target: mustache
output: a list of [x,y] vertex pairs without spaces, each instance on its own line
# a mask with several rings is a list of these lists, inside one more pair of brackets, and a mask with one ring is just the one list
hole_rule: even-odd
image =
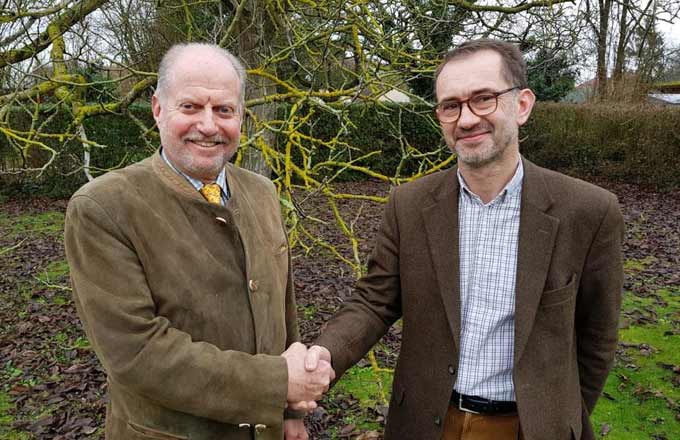
[[470,128],[462,128],[458,127],[455,131],[454,135],[458,138],[463,137],[473,136],[484,133],[493,131],[493,127],[488,124],[480,124]]

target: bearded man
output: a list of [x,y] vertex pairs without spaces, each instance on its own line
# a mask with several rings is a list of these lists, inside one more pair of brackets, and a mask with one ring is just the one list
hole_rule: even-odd
[[435,74],[437,103],[436,112],[446,143],[457,155],[457,166],[398,187],[391,193],[365,277],[358,281],[354,295],[343,304],[309,352],[307,367],[313,371],[319,358],[331,362],[338,375],[362,358],[396,320],[403,318],[401,350],[395,371],[385,439],[406,440],[548,440],[595,439],[589,417],[601,392],[615,355],[623,277],[621,249],[623,221],[615,195],[590,184],[534,165],[519,154],[519,127],[527,122],[536,98],[527,85],[526,66],[519,50],[512,44],[491,39],[466,42],[447,54]]

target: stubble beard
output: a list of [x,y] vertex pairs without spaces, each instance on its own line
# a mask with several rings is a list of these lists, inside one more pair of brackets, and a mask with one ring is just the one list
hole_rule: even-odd
[[226,154],[216,157],[212,161],[204,163],[203,161],[197,161],[195,157],[185,152],[180,157],[181,166],[189,172],[186,173],[195,176],[199,176],[204,179],[213,179],[217,177],[229,159]]
[[[170,158],[175,166],[181,171],[191,177],[201,180],[212,180],[216,178],[222,170],[231,157],[225,151],[223,154],[215,156],[212,160],[207,160],[203,158],[197,158],[182,144],[179,149],[174,148],[174,154]],[[184,144],[186,138],[181,141]]]
[[456,153],[459,161],[471,168],[477,169],[485,167],[502,159],[503,156],[508,147],[512,142],[512,137],[508,133],[502,134],[499,139],[497,130],[492,129],[490,138],[485,140],[483,144],[478,146],[472,150],[458,147],[458,143],[453,147]]

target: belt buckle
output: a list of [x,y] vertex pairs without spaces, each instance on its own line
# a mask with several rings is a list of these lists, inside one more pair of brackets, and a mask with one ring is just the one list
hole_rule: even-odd
[[460,394],[459,395],[458,409],[461,411],[473,414],[480,414],[479,412],[466,408],[463,405],[463,396],[464,395]]

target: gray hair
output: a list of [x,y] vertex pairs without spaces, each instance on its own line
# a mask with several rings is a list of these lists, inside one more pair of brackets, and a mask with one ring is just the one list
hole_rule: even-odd
[[179,57],[187,51],[198,49],[204,49],[212,51],[218,56],[220,56],[229,61],[236,72],[239,80],[240,89],[239,98],[239,107],[242,112],[245,108],[246,71],[239,59],[227,50],[214,44],[202,43],[180,43],[172,46],[164,55],[160,63],[158,70],[158,76],[156,88],[154,95],[159,98],[163,97],[167,89],[172,70]]

